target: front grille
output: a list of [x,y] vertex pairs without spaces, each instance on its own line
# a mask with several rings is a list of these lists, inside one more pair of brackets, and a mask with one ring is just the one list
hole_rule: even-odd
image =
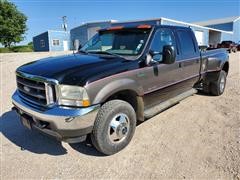
[[44,106],[47,105],[48,101],[47,100],[47,96],[46,92],[45,83],[41,82],[38,81],[34,79],[30,79],[18,76],[17,77],[17,85],[20,95],[24,96],[22,97],[36,104]]

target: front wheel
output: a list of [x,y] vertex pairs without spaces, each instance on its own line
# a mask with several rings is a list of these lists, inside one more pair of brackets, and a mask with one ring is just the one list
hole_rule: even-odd
[[114,100],[106,102],[99,111],[94,124],[93,131],[91,135],[91,139],[93,144],[97,150],[107,155],[110,155],[118,152],[127,146],[131,140],[134,134],[136,125],[136,115],[134,110],[132,106],[128,103],[124,101],[120,100]]

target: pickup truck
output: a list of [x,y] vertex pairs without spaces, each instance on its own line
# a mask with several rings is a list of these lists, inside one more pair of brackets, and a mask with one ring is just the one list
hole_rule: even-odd
[[13,108],[20,116],[21,122],[26,128],[38,130],[59,140],[69,143],[78,143],[89,137],[96,149],[106,155],[110,155],[118,152],[128,145],[134,134],[137,122],[144,121],[176,104],[185,98],[194,94],[199,90],[217,96],[224,92],[227,74],[229,70],[228,53],[224,49],[219,49],[201,52],[198,47],[195,36],[191,28],[174,26],[152,25],[143,24],[135,25],[128,24],[123,26],[116,26],[99,30],[97,34],[74,54],[58,57],[52,57],[28,63],[16,69],[17,89],[12,97]]
[[237,51],[237,44],[235,42],[231,41],[223,41],[217,45],[217,48],[226,48],[229,53],[233,52],[236,53]]

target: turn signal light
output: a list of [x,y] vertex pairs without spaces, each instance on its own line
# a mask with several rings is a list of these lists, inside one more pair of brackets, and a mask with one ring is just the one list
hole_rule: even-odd
[[84,100],[83,99],[82,104],[84,107],[90,106],[90,104],[89,100]]

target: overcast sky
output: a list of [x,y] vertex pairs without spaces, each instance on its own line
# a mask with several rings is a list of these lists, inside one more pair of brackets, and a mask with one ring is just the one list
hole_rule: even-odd
[[126,20],[147,19],[152,18],[163,17],[188,22],[192,22],[225,17],[238,16],[240,15],[239,9],[240,5],[239,0],[182,0],[184,1],[178,0],[124,0],[84,0],[12,0],[11,2],[15,3],[18,7],[28,18],[28,31],[26,35],[26,39],[20,44],[25,44],[28,42],[32,41],[32,37],[41,33],[47,30],[61,30],[62,16],[67,16],[68,26],[69,29],[81,25],[81,24],[89,21],[108,20],[112,19],[121,21]]

